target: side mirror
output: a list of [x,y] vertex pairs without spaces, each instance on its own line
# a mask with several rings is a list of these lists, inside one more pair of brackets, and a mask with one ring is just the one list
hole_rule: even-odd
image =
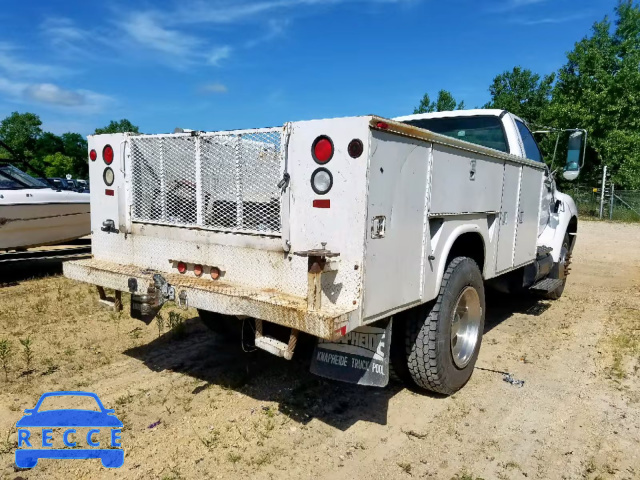
[[587,131],[583,130],[575,130],[569,137],[566,162],[563,171],[563,178],[569,181],[575,180],[578,176],[582,167],[584,166],[586,146]]

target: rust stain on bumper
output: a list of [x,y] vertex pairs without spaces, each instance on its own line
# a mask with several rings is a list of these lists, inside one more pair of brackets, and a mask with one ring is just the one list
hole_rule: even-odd
[[176,293],[186,291],[189,305],[198,308],[231,315],[245,315],[289,327],[326,339],[336,339],[343,335],[352,311],[347,311],[328,307],[317,311],[309,311],[307,298],[301,298],[277,292],[272,289],[261,290],[244,287],[223,282],[159,271],[93,259],[88,259],[64,263],[64,274],[69,278],[118,290],[128,291],[128,278],[136,278],[138,282],[136,293],[143,293],[153,281],[153,273],[159,273],[176,289]]

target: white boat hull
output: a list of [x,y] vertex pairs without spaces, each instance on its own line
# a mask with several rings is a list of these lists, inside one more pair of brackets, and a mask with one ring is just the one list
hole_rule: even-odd
[[90,208],[87,194],[83,194],[72,192],[57,192],[48,189],[44,190],[39,189],[35,190],[0,191],[0,250],[21,249],[46,245],[52,245],[76,239],[90,234]]

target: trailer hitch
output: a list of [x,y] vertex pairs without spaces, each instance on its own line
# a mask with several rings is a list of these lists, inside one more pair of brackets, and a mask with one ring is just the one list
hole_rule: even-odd
[[[132,318],[139,319],[148,325],[156,316],[166,301],[176,301],[176,292],[174,287],[170,285],[162,275],[156,273],[153,276],[153,283],[148,288],[146,294],[136,294],[132,293],[130,313]],[[137,284],[137,280],[131,277],[128,282],[130,287]],[[186,304],[186,293],[183,298],[180,298],[182,304]]]

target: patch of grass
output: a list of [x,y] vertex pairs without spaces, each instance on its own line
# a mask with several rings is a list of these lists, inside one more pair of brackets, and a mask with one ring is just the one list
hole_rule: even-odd
[[589,475],[593,473],[597,470],[597,466],[594,458],[592,456],[586,463],[584,469],[584,474],[585,478]]
[[59,366],[58,365],[54,363],[53,359],[49,357],[45,359],[43,363],[44,363],[46,368],[44,372],[41,374],[44,376],[49,375],[56,372],[59,368]]
[[398,462],[397,464],[401,469],[403,472],[409,475],[412,475],[412,466],[410,463],[404,462]]
[[31,372],[31,369],[33,357],[33,352],[32,345],[33,343],[30,337],[23,339],[18,339],[23,347],[23,352],[22,352],[25,364],[25,368],[27,372]]
[[253,465],[260,466],[266,465],[272,463],[280,457],[284,452],[281,448],[275,447],[273,449],[261,452],[260,454],[253,458],[251,462]]
[[165,324],[165,320],[161,313],[158,313],[156,317],[156,323],[158,330],[158,336],[159,338],[162,334],[164,330]]
[[40,297],[34,304],[34,309],[37,313],[41,315],[45,313],[47,309],[48,305],[48,301],[46,297]]
[[516,462],[512,461],[510,461],[503,464],[503,466],[504,468],[509,470],[516,469],[521,470],[521,469],[520,465]]
[[13,356],[13,346],[9,339],[4,339],[0,341],[0,363],[2,367],[5,374],[5,382],[8,382],[8,375],[11,359]]
[[185,319],[181,313],[173,311],[172,310],[169,314],[168,328],[172,331],[174,338],[179,339],[186,337],[186,326],[184,322]]
[[609,337],[606,342],[606,346],[611,354],[611,364],[608,370],[610,377],[618,381],[626,379],[629,375],[630,359],[635,359],[640,360],[640,309],[626,305],[616,304],[610,313],[610,318],[615,330]]
[[239,454],[234,452],[229,452],[227,456],[227,459],[233,464],[235,464],[239,462],[242,458],[243,457]]
[[465,469],[463,469],[452,477],[451,480],[485,480],[481,477],[478,477],[469,472]]
[[13,442],[10,440],[11,434],[12,434],[14,429],[10,428],[7,432],[6,438],[0,443],[0,454],[8,454],[12,452],[17,446],[17,442]]
[[123,395],[116,399],[115,403],[119,406],[123,406],[129,403],[134,399],[133,395],[127,392],[127,394]]
[[409,437],[413,437],[419,439],[424,439],[428,437],[428,434],[416,432],[413,430],[402,430],[403,434],[404,433]]

